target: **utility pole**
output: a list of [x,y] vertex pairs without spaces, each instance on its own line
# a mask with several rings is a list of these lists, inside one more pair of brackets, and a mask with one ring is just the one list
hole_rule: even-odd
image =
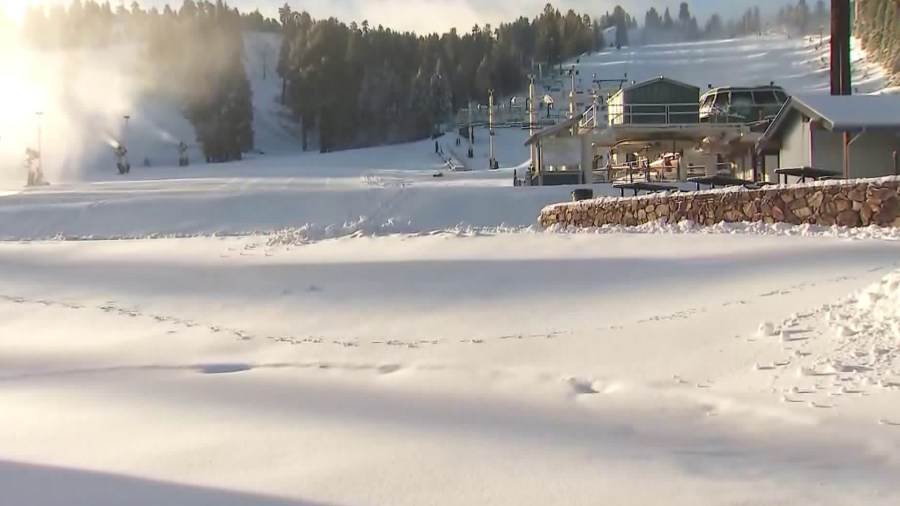
[[[537,130],[537,116],[536,93],[536,77],[532,73],[529,77],[529,93],[527,103],[529,138],[533,138]],[[531,186],[535,172],[540,178],[540,172],[538,150],[535,140],[530,144],[531,165],[531,169],[528,182]]]
[[495,134],[494,123],[494,91],[489,89],[488,104],[489,139],[490,143],[489,168],[493,169],[497,168],[496,164],[494,148],[494,138]]
[[124,123],[121,142],[120,143],[121,146],[126,146],[127,144],[127,134],[128,126],[130,118],[130,115],[126,114],[127,115],[123,115]]
[[468,158],[474,158],[474,150],[473,146],[474,142],[474,131],[472,123],[472,103],[473,102],[469,101],[467,110],[468,114],[468,137],[469,145],[467,154]]
[[831,95],[848,95],[852,94],[851,85],[851,62],[850,39],[851,34],[850,17],[850,0],[831,0],[831,45],[830,49],[831,63],[830,71],[831,81]]
[[568,72],[570,76],[571,82],[570,96],[569,105],[569,113],[568,118],[571,119],[575,117],[576,103],[576,75],[578,75],[578,71],[573,67]]

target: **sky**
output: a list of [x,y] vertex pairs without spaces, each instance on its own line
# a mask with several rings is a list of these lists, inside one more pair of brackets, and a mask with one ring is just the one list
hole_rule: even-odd
[[[333,16],[346,22],[368,20],[373,27],[379,24],[398,30],[408,30],[420,33],[437,31],[442,32],[452,27],[466,31],[476,24],[490,23],[495,25],[521,16],[534,17],[542,10],[548,0],[287,0],[294,10],[306,10],[317,18]],[[619,2],[641,21],[645,12],[653,5],[661,11],[668,6],[676,14],[681,0],[557,0],[550,2],[560,10],[574,9],[578,12],[598,16],[613,9]],[[690,0],[691,10],[702,23],[712,12],[718,12],[727,18],[732,15],[738,15],[749,6],[758,5],[765,11],[777,11],[783,4],[796,3],[789,0]],[[230,5],[248,10],[259,9],[262,13],[274,17],[285,0],[229,0]],[[70,3],[70,0],[0,0],[0,4],[19,11],[28,3],[37,4]],[[182,0],[138,0],[142,6],[160,6],[170,3],[173,7],[181,5]],[[110,0],[115,7],[121,0]]]

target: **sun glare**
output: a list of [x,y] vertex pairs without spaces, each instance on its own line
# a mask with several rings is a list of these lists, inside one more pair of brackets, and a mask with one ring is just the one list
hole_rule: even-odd
[[28,5],[28,0],[0,0],[0,15],[4,16],[8,19],[20,25],[21,25],[24,20],[25,12]]
[[[22,130],[22,125],[32,122],[36,111],[42,110],[44,99],[44,86],[35,71],[38,70],[32,56],[16,34],[3,30],[0,34],[0,52],[3,56],[0,60],[0,131],[0,150],[19,150],[22,145],[33,144],[33,139]],[[10,19],[20,22],[27,2],[20,0],[0,0],[0,12],[6,21]]]

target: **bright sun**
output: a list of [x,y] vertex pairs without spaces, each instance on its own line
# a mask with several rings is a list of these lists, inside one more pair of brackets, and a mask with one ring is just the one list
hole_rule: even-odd
[[[24,145],[33,143],[32,135],[22,130],[22,124],[33,124],[35,112],[44,106],[44,93],[35,58],[23,44],[16,33],[0,27],[0,51],[2,63],[0,67],[0,139],[0,150],[13,149],[17,151]],[[0,0],[0,22],[11,19],[20,23],[27,4],[26,0]]]
[[29,2],[26,0],[0,0],[0,14],[13,21],[18,24],[22,23],[24,19],[25,11]]

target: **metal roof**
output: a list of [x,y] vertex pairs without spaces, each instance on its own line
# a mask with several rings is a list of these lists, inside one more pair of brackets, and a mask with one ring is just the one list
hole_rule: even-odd
[[787,119],[795,112],[799,112],[810,118],[820,121],[823,126],[830,131],[857,132],[864,130],[900,130],[900,97],[888,94],[880,95],[847,95],[811,94],[802,96],[794,95],[789,98],[765,132],[764,139],[770,139],[778,136]]
[[624,92],[636,89],[657,83],[662,82],[684,88],[697,89],[699,93],[699,87],[686,83],[662,76],[657,77],[621,88],[610,97],[611,98]]

